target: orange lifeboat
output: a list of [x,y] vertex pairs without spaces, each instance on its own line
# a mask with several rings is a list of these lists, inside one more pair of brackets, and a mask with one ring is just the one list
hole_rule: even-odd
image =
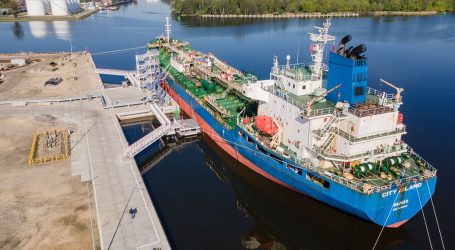
[[270,136],[271,136],[275,135],[278,131],[278,127],[273,120],[273,118],[269,116],[257,116],[255,121],[255,125],[258,130]]

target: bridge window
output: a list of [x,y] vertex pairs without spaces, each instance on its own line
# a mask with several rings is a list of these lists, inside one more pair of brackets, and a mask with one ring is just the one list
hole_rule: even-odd
[[241,130],[239,130],[239,135],[242,137],[246,136],[245,135],[245,133]]
[[330,187],[330,183],[327,181],[310,173],[308,173],[307,172],[306,177],[307,180],[312,182],[327,189],[331,188]]

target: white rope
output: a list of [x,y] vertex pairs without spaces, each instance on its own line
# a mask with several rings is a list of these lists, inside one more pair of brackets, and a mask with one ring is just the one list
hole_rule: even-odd
[[148,47],[146,46],[138,46],[140,47],[135,47],[123,49],[114,50],[101,52],[91,53],[92,57],[94,55],[98,55],[111,54],[121,52],[127,51],[140,49]]
[[386,225],[392,211],[395,203],[400,193],[399,187],[397,187],[397,195],[396,195],[389,212],[383,225],[378,236],[372,249],[373,250],[376,248],[377,244],[378,243],[381,236]]
[[445,247],[441,231],[438,220],[436,213],[436,211],[433,201],[431,193],[429,187],[428,181],[425,183],[427,183],[427,187],[430,198],[431,203],[434,214],[436,221],[437,226],[441,241],[443,250],[445,250]]
[[427,234],[430,246],[431,249],[433,250],[433,248],[431,240],[429,231],[425,216],[422,204],[420,197],[420,195],[418,189],[419,188],[414,189],[416,190],[418,197],[421,208],[421,211],[423,216],[424,222],[426,229]]

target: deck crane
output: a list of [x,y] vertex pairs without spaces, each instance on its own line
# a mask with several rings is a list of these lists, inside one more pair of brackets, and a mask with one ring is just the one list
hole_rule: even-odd
[[320,95],[312,97],[311,99],[306,102],[306,115],[308,116],[311,114],[312,110],[311,106],[315,103],[320,101],[326,96],[330,93],[334,91],[336,89],[342,86],[340,85],[342,84],[338,84],[326,92]]
[[395,98],[395,102],[397,103],[401,103],[401,93],[405,90],[402,88],[400,88],[391,83],[386,81],[382,79],[380,79],[381,82],[395,89],[397,93],[396,92]]

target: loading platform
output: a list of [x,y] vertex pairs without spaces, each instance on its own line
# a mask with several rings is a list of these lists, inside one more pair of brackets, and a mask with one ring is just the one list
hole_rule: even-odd
[[146,148],[162,138],[163,136],[170,135],[176,135],[180,137],[192,136],[200,134],[201,131],[199,127],[196,122],[190,119],[186,120],[177,120],[171,121],[166,115],[163,108],[159,107],[156,103],[150,103],[150,110],[160,123],[160,126],[149,133],[137,141],[127,147],[125,155],[132,158],[138,154]]

